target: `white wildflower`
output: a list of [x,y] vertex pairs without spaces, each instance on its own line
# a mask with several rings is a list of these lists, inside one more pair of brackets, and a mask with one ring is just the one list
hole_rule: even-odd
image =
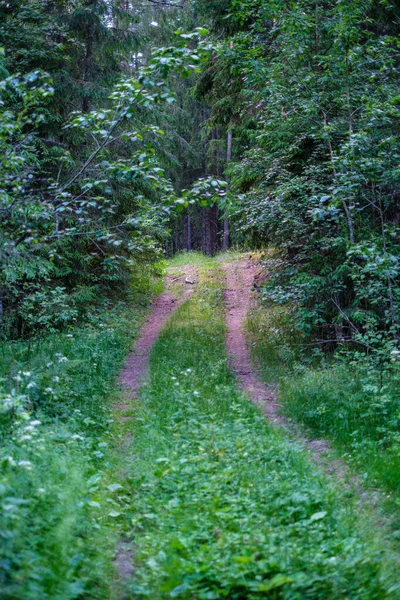
[[57,362],[62,363],[68,362],[69,359],[67,357],[63,356],[62,355],[59,359],[60,360]]
[[53,381],[57,383],[61,380],[60,379],[58,376],[54,376],[52,379],[52,381]]
[[26,460],[22,460],[18,462],[18,466],[28,469],[28,470],[32,468],[32,463],[30,461]]
[[27,386],[27,389],[30,389],[36,387],[36,383],[32,382],[29,382]]
[[15,404],[15,402],[13,398],[11,397],[7,397],[3,399],[3,405],[2,407],[4,411],[6,411],[12,408],[14,408]]

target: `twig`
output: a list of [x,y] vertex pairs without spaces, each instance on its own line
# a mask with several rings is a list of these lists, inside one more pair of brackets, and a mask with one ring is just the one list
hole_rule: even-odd
[[336,301],[332,298],[331,299],[331,300],[338,310],[343,317],[349,324],[352,329],[357,333],[360,334],[360,333],[357,327],[353,324],[348,316],[341,308]]

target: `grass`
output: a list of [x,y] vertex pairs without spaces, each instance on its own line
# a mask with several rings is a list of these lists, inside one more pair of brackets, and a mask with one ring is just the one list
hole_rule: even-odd
[[295,331],[290,306],[260,306],[249,316],[247,327],[254,358],[260,366],[264,380],[278,389],[279,399],[288,418],[307,427],[309,434],[329,438],[340,454],[361,477],[367,487],[380,488],[385,494],[385,509],[392,513],[393,526],[397,534],[400,529],[400,474],[399,397],[398,391],[400,383],[397,360],[375,364],[372,359],[358,352],[347,351],[340,356],[308,356],[301,352],[301,341]]
[[[223,294],[224,278],[218,261],[196,254],[172,260],[173,268],[180,268],[190,260],[201,280],[192,299],[181,306],[156,343],[151,356],[151,381],[143,387],[139,404],[132,408],[130,421],[120,422],[109,406],[120,397],[114,380],[146,311],[121,305],[92,315],[91,323],[29,344],[21,342],[0,345],[1,410],[0,511],[0,598],[7,600],[108,600],[115,598],[163,600],[174,596],[183,600],[344,598],[366,600],[400,597],[399,587],[392,583],[390,558],[368,527],[360,528],[359,517],[347,499],[310,466],[299,447],[269,427],[257,409],[239,392],[226,360]],[[126,584],[116,579],[113,561],[121,539],[135,562],[135,579]]]
[[[173,269],[186,266],[207,267],[211,269],[216,268],[220,262],[224,262],[233,261],[243,257],[244,256],[243,252],[230,250],[218,254],[215,258],[211,258],[203,253],[198,251],[182,252],[178,253],[168,261],[169,267]],[[258,254],[253,252],[252,256],[258,256]]]
[[227,364],[224,341],[223,275],[216,262],[211,274],[207,268],[211,263],[199,265],[201,281],[194,296],[176,312],[153,349],[151,357],[151,382],[143,387],[140,402],[130,426],[134,441],[135,457],[129,462],[121,496],[123,507],[119,518],[126,537],[135,548],[135,581],[127,587],[126,598],[174,598],[203,600],[222,599],[293,599],[324,598],[379,599],[400,597],[398,587],[391,590],[382,567],[383,553],[370,535],[360,530],[358,518],[347,500],[311,467],[297,446],[269,427],[260,413],[238,390]]
[[1,452],[0,467],[0,597],[5,600],[109,598],[114,575],[112,561],[117,541],[117,532],[109,515],[114,507],[113,479],[109,469],[110,456],[106,446],[112,439],[113,426],[109,403],[115,392],[115,376],[142,321],[145,310],[120,306],[92,314],[91,324],[37,340],[30,345],[24,342],[3,343],[0,347],[1,412],[0,417]]
[[393,493],[397,498],[400,505],[400,439],[398,431],[399,421],[398,378],[394,377],[385,383],[380,381],[380,376],[367,361],[363,364],[358,361],[352,367],[350,359],[347,364],[336,363],[317,369],[307,369],[297,376],[284,378],[281,385],[281,394],[287,414],[296,420],[303,423],[317,434],[330,438],[346,457],[363,475],[365,482],[372,486],[379,486],[387,492]]
[[269,384],[276,384],[281,378],[283,374],[291,373],[300,360],[301,339],[293,326],[293,320],[291,312],[287,307],[276,305],[269,305],[267,309],[259,305],[252,308],[247,318],[246,327],[250,340],[253,358],[260,363],[264,381]]

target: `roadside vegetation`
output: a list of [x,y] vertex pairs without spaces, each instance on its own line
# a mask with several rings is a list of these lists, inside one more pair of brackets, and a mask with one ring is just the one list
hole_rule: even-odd
[[[391,509],[397,512],[400,501],[400,472],[399,461],[400,451],[399,424],[399,369],[397,352],[392,352],[392,358],[388,361],[384,351],[367,353],[361,350],[343,348],[332,355],[310,339],[306,341],[295,325],[295,306],[267,303],[257,305],[249,315],[247,326],[254,359],[260,367],[264,381],[274,388],[282,405],[282,411],[287,417],[306,426],[309,434],[331,440],[340,453],[360,474],[366,486],[379,487],[389,494]],[[400,519],[394,520],[400,528]]]
[[134,337],[137,333],[146,311],[143,295],[140,307],[134,308],[122,303],[113,307],[106,306],[92,313],[87,324],[70,328],[62,333],[53,333],[28,342],[18,341],[0,344],[0,376],[1,390],[0,427],[1,449],[0,474],[0,563],[0,595],[2,599],[17,600],[95,598],[109,598],[113,577],[112,560],[116,544],[115,531],[111,527],[115,478],[106,472],[110,459],[109,447],[115,434],[110,403],[116,395],[115,380]]

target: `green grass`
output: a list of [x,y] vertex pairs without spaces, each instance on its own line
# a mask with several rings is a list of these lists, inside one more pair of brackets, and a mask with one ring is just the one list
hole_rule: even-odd
[[216,268],[220,262],[234,261],[245,256],[242,252],[231,250],[218,254],[215,258],[211,258],[203,253],[198,251],[180,252],[168,261],[169,266],[173,269],[178,267],[193,266],[203,268],[207,267],[211,269]]
[[215,266],[215,262],[213,259],[199,251],[192,251],[190,252],[181,252],[177,254],[167,262],[172,269],[188,266],[203,267],[201,268],[208,267],[212,268]]
[[336,363],[316,369],[306,369],[294,376],[283,378],[281,385],[281,395],[286,413],[292,418],[303,423],[318,435],[330,438],[346,457],[363,475],[365,482],[372,486],[379,486],[395,495],[400,505],[400,465],[399,404],[398,391],[400,382],[397,377],[387,377],[387,381],[381,381],[380,376],[367,361],[363,364],[358,361],[352,365],[350,358],[347,364]]
[[[399,588],[391,586],[391,559],[367,526],[360,530],[359,517],[349,501],[309,465],[300,448],[269,427],[260,413],[238,390],[227,364],[224,341],[223,275],[218,261],[191,253],[190,260],[201,280],[193,297],[178,310],[156,344],[151,355],[151,382],[143,387],[140,402],[132,407],[130,421],[120,423],[109,407],[120,395],[114,381],[146,311],[122,306],[96,313],[89,324],[29,344],[18,342],[0,345],[1,413],[0,505],[0,597],[9,600],[81,600],[123,598],[241,599],[272,598],[278,599],[339,598],[379,599],[400,597]],[[116,579],[113,559],[121,539],[134,553],[135,580],[126,585]],[[172,264],[181,269],[189,257],[177,257]]]
[[398,588],[390,590],[382,568],[383,553],[370,535],[360,530],[358,517],[347,500],[310,466],[299,447],[269,427],[262,415],[238,390],[227,364],[224,342],[225,331],[221,271],[214,269],[210,278],[202,262],[201,283],[194,296],[179,309],[156,343],[151,356],[151,382],[142,389],[141,399],[131,425],[136,454],[129,463],[123,491],[124,507],[120,517],[121,525],[135,549],[135,581],[126,589],[126,598],[174,598],[203,600],[222,599],[299,599],[318,598],[379,599],[400,597]]
[[289,306],[259,305],[248,318],[247,328],[254,358],[260,366],[263,379],[277,388],[284,414],[293,421],[305,425],[309,434],[330,439],[340,454],[362,477],[365,485],[372,488],[379,487],[387,494],[385,501],[386,509],[391,512],[396,535],[400,529],[400,478],[399,391],[400,381],[397,361],[385,362],[378,366],[372,359],[358,352],[348,350],[340,356],[306,355],[301,348],[301,341],[293,326],[293,317]]
[[301,341],[298,333],[292,325],[293,321],[292,314],[286,306],[270,305],[266,308],[258,305],[251,309],[246,320],[246,329],[249,335],[252,355],[255,360],[260,363],[264,381],[269,384],[275,384],[281,379],[283,375],[292,372],[300,358]]
[[109,402],[116,393],[115,379],[133,338],[143,319],[144,309],[133,309],[121,306],[93,314],[90,324],[36,341],[29,346],[26,342],[3,343],[0,347],[1,412],[0,417],[1,450],[0,471],[0,597],[5,600],[69,599],[110,598],[114,575],[112,561],[117,541],[117,532],[109,515],[114,506],[115,492],[107,487],[114,482],[107,446],[114,434]]

